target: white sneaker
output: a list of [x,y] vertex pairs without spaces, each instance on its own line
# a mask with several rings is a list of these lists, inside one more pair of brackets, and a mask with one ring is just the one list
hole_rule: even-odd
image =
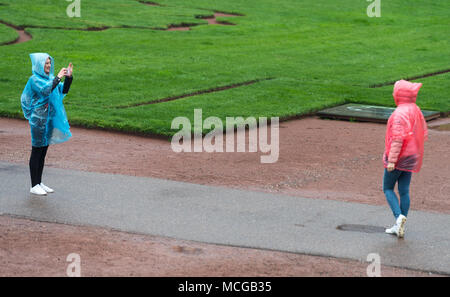
[[54,193],[54,190],[48,187],[42,183],[41,182],[40,186],[45,192],[50,193]]
[[398,236],[396,237],[403,238],[405,233],[405,229],[406,217],[402,215],[400,215],[397,219],[395,225],[389,229],[386,229],[385,232],[389,234],[394,234]]
[[398,236],[399,228],[399,227],[396,223],[394,226],[390,228],[385,230],[386,233],[390,234],[394,234]]
[[47,192],[43,189],[42,189],[40,185],[38,185],[34,186],[34,187],[30,189],[30,193],[36,195],[42,196],[47,195]]
[[396,224],[397,222],[398,227],[398,231],[397,235],[399,238],[403,238],[405,233],[405,228],[406,220],[407,220],[405,216],[401,215],[397,218]]

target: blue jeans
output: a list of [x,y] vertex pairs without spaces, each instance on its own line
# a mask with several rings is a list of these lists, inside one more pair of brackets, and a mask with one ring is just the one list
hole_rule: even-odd
[[[411,172],[401,171],[396,169],[390,172],[389,173],[386,168],[384,172],[383,183],[383,191],[390,206],[394,216],[396,219],[401,214],[406,217],[408,213],[410,205],[410,201],[409,190],[412,174]],[[398,190],[400,197],[400,203],[397,196],[394,191],[394,187],[398,181]]]

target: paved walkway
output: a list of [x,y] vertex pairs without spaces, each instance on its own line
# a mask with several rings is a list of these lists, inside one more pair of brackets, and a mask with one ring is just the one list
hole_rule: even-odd
[[379,253],[381,264],[445,274],[450,274],[450,215],[411,211],[407,225],[407,232],[404,240],[379,232],[370,233],[338,230],[338,226],[349,224],[376,226],[367,229],[376,231],[394,223],[388,206],[375,206],[353,203],[303,198],[207,186],[157,179],[46,168],[44,173],[45,183],[55,188],[56,192],[45,197],[30,196],[29,191],[29,174],[27,166],[0,162],[0,215],[12,215],[43,221],[79,225],[92,225],[106,227],[128,232],[156,235],[208,243],[273,250],[359,260],[365,262],[369,253]]

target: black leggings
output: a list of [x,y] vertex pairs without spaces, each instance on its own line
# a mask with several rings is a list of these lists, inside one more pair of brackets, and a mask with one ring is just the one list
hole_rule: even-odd
[[33,145],[29,163],[31,179],[32,187],[33,187],[41,183],[42,175],[48,146],[44,147],[34,147]]

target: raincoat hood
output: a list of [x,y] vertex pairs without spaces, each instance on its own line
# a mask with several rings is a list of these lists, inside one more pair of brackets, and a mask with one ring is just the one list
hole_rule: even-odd
[[393,94],[394,99],[397,106],[404,103],[415,103],[416,101],[419,90],[422,86],[422,83],[412,83],[408,81],[404,80],[400,80],[395,83],[394,87]]
[[[31,53],[30,56],[32,64],[32,73],[46,79],[53,79],[54,77],[54,62],[53,58],[49,55],[45,53]],[[51,66],[49,74],[47,75],[44,70],[45,65],[46,61],[49,57],[51,61]]]

